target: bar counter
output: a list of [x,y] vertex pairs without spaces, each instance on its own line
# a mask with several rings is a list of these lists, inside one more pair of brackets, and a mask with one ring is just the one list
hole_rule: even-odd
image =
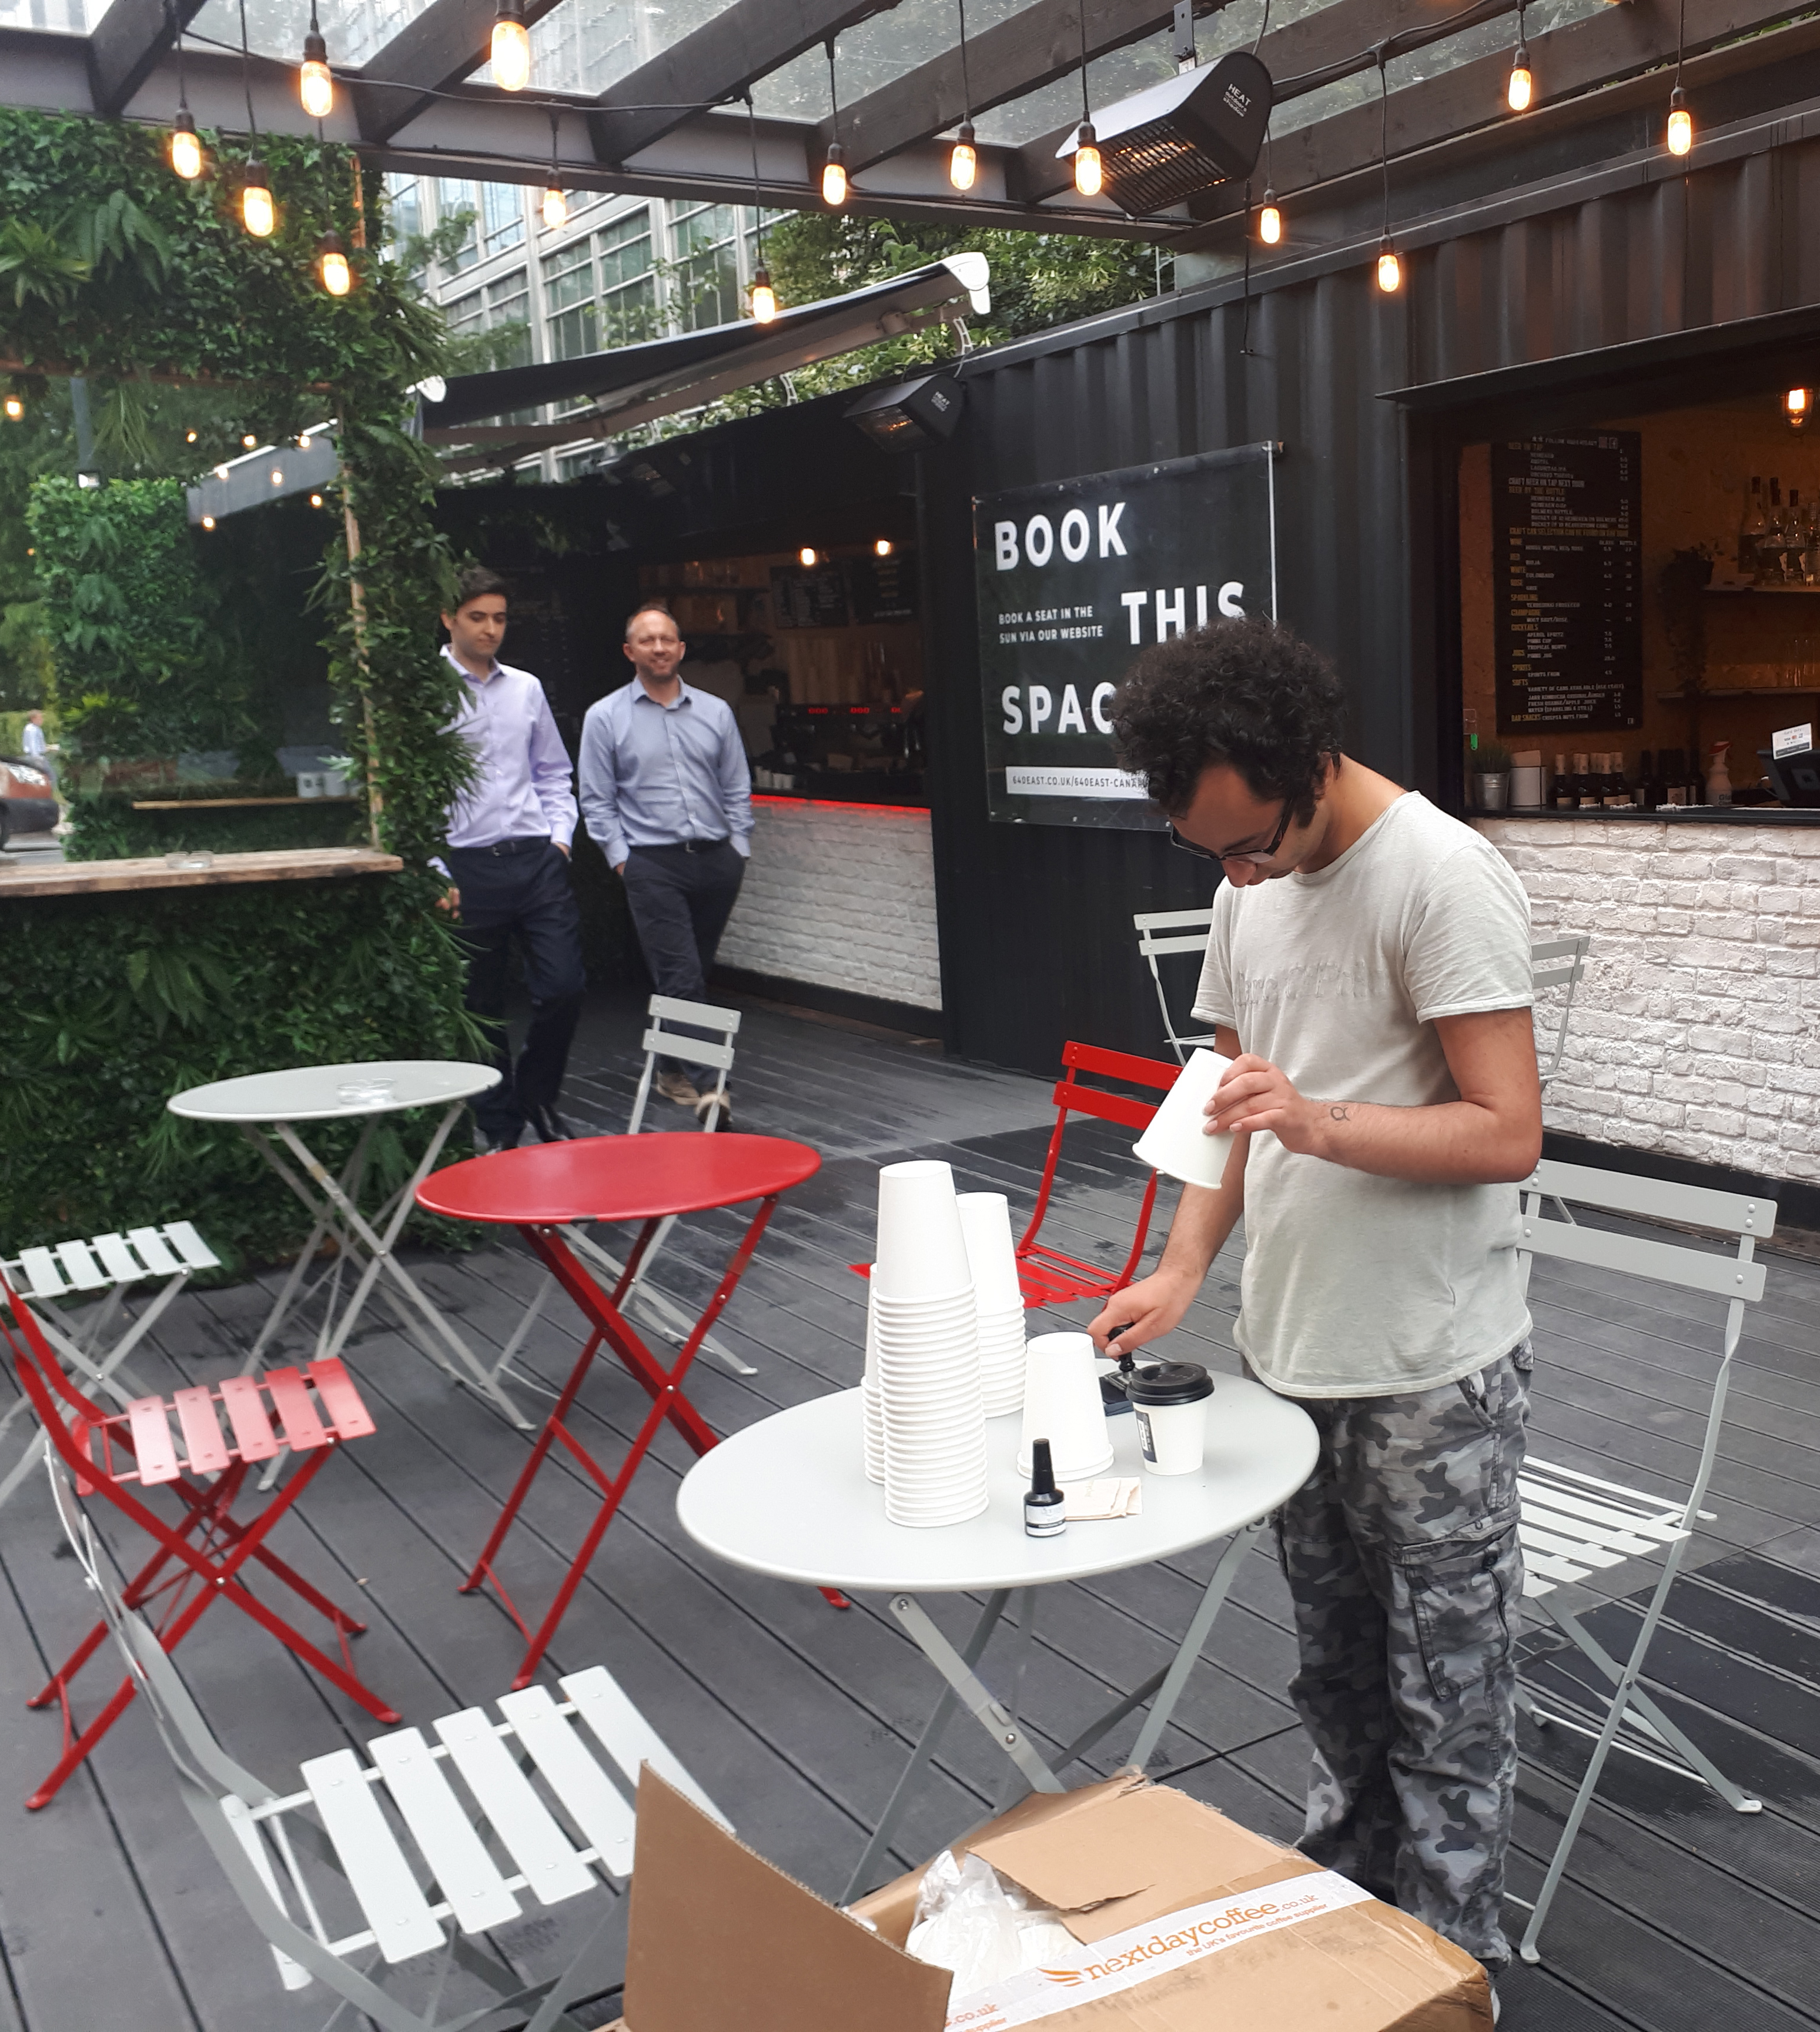
[[942,1007],[930,812],[919,807],[816,800],[755,794],[752,851],[740,898],[719,948],[719,964],[767,981],[797,984],[934,1014]]
[[1471,820],[1512,865],[1531,897],[1535,937],[1588,932],[1593,942],[1561,1070],[1544,1096],[1546,1126],[1579,1137],[1792,1181],[1820,1181],[1820,812],[1736,807],[1652,812],[1515,812]]
[[35,865],[0,863],[0,900],[24,896],[69,897],[118,892],[336,878],[400,872],[404,864],[398,857],[367,848],[336,847],[214,854],[208,866],[172,866],[164,856]]

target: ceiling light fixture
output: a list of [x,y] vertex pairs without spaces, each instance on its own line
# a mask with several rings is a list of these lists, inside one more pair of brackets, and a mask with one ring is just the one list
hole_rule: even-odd
[[1783,399],[1783,413],[1785,420],[1791,428],[1798,431],[1805,428],[1813,408],[1813,390],[1809,387],[1798,387],[1787,389]]
[[882,558],[891,555],[894,547],[892,540],[884,538],[876,539],[874,546],[875,554]]
[[173,0],[166,0],[166,17],[173,37],[176,58],[180,105],[173,121],[169,148],[170,158],[174,172],[185,181],[194,181],[202,174],[205,160],[196,125],[187,104],[183,57],[182,25],[177,17]]
[[1087,197],[1097,196],[1102,189],[1103,177],[1102,159],[1092,120],[1088,87],[1088,58],[1084,13],[1085,0],[1077,0],[1077,20],[1080,32],[1083,118],[1076,133],[1073,160],[1074,185],[1078,194]]
[[25,412],[25,405],[22,398],[16,394],[9,394],[4,398],[4,411],[6,420],[17,422],[23,420]]
[[1665,138],[1667,149],[1673,155],[1684,158],[1690,151],[1693,140],[1693,122],[1680,81],[1684,53],[1685,29],[1685,0],[1680,0],[1676,71],[1670,97]]
[[1520,114],[1528,110],[1533,100],[1534,81],[1525,36],[1525,0],[1519,0],[1518,39],[1506,87],[1507,105],[1511,111]]
[[750,306],[754,320],[765,325],[774,321],[778,312],[778,299],[765,261],[763,234],[763,207],[756,145],[755,114],[750,89],[744,93],[753,174],[754,199],[755,266],[750,289]]
[[1275,200],[1274,192],[1267,185],[1258,219],[1258,237],[1262,244],[1274,246],[1280,243],[1283,232],[1283,222],[1281,209]]
[[832,137],[826,152],[821,185],[822,201],[830,207],[838,209],[846,203],[848,182],[844,160],[844,151],[839,142],[839,111],[836,79],[836,37],[830,36],[826,43],[830,77]]
[[804,546],[799,551],[799,561],[804,567],[813,567],[818,562],[818,553],[813,547]]
[[304,37],[299,77],[300,99],[304,112],[315,120],[326,119],[334,108],[334,83],[327,60],[326,44],[319,28],[315,0],[311,0],[310,26]]
[[552,145],[551,164],[541,202],[541,215],[546,230],[558,232],[568,223],[569,207],[567,196],[561,179],[559,164],[559,111],[553,107],[550,111]]
[[978,161],[975,130],[971,117],[971,93],[968,65],[964,0],[957,0],[959,24],[959,50],[964,104],[963,118],[949,156],[949,176],[952,187],[962,192],[972,189],[977,177]]
[[530,81],[531,53],[528,31],[523,17],[523,0],[500,0],[491,33],[489,58],[496,84],[509,92],[523,90]]
[[318,271],[321,286],[327,294],[337,297],[345,297],[352,289],[352,278],[347,252],[339,234],[331,229],[321,236],[318,244]]
[[252,237],[269,238],[277,226],[275,208],[266,166],[259,157],[256,122],[251,93],[250,59],[245,0],[239,0],[244,93],[246,104],[249,156],[243,166],[240,204],[244,226]]
[[1376,269],[1378,286],[1383,294],[1393,294],[1400,289],[1402,278],[1400,263],[1389,233],[1389,185],[1388,162],[1388,90],[1386,69],[1386,47],[1381,43],[1376,52],[1380,80],[1381,114],[1381,165],[1382,202],[1381,238]]

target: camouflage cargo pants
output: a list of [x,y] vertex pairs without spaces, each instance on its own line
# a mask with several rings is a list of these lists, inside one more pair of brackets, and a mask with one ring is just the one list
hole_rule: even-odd
[[1512,1641],[1523,1586],[1516,1479],[1523,1457],[1531,1351],[1527,1343],[1460,1384],[1402,1397],[1300,1400],[1318,1426],[1322,1446],[1315,1474],[1278,1514],[1278,1548],[1294,1604],[1301,1664],[1289,1691],[1314,1747],[1303,1852],[1424,1922],[1497,1972],[1510,1956],[1499,1918],[1516,1764]]

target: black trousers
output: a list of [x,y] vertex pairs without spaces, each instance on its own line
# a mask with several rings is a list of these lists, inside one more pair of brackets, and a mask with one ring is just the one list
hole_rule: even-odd
[[[474,1102],[476,1119],[489,1137],[504,1140],[524,1130],[528,1110],[553,1105],[558,1098],[585,988],[578,910],[571,890],[566,857],[548,839],[503,842],[495,847],[446,850],[444,857],[460,894],[459,935],[470,956],[464,999],[469,1012],[498,1024],[494,1063],[502,1074],[500,1084]],[[524,1045],[514,1067],[505,1021],[509,958],[515,942],[520,950],[532,1012]]]
[[[707,1000],[707,978],[744,878],[745,860],[728,840],[706,846],[677,845],[630,848],[623,872],[630,912],[643,955],[659,994],[699,1003]],[[660,1057],[660,1070],[682,1070],[681,1061]]]

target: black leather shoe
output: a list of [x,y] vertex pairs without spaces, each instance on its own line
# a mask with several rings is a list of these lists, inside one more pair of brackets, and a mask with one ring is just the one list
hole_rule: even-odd
[[543,1106],[527,1110],[529,1126],[539,1141],[546,1143],[559,1141],[575,1140],[576,1132],[551,1107]]
[[483,1156],[517,1147],[522,1134],[522,1129],[515,1129],[508,1133],[494,1134],[476,1126],[473,1140],[476,1156]]

